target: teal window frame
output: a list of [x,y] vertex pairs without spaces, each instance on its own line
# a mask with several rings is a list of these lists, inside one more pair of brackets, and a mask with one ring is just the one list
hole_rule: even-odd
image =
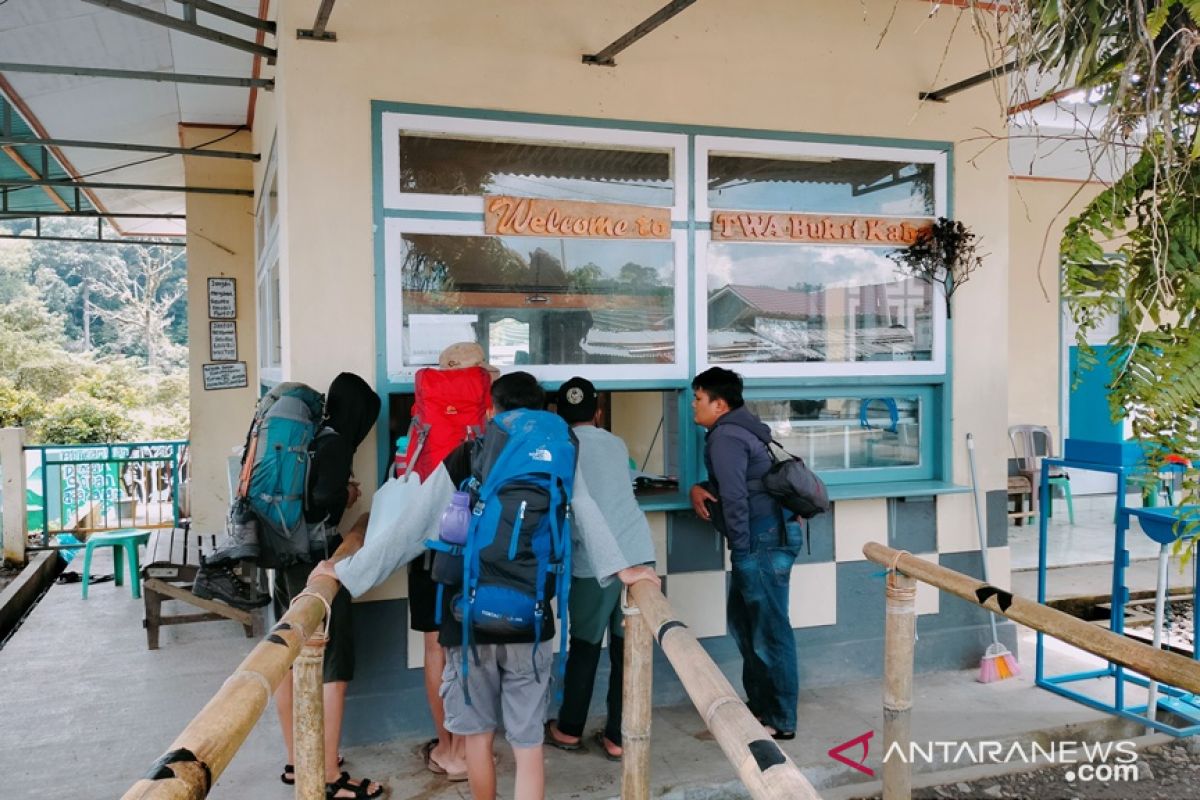
[[[678,332],[688,337],[688,374],[696,374],[698,345],[696,323],[697,232],[709,230],[709,220],[697,218],[695,178],[697,152],[696,139],[701,136],[743,137],[753,139],[944,151],[946,158],[944,207],[948,216],[953,217],[955,175],[953,142],[839,135],[542,114],[373,100],[371,104],[376,302],[376,387],[379,395],[413,391],[412,381],[395,381],[388,376],[384,221],[389,218],[482,220],[482,213],[384,207],[383,120],[387,113],[546,125],[682,134],[687,136],[687,220],[672,222],[672,228],[687,230],[687,319]],[[945,349],[944,368],[935,374],[801,377],[746,377],[745,382],[747,398],[798,399],[832,397],[877,397],[888,391],[921,397],[921,464],[917,467],[859,468],[827,476],[832,498],[928,495],[964,491],[950,482],[953,464],[951,441],[952,419],[953,326],[948,318],[944,324]],[[641,505],[646,511],[688,508],[687,488],[704,477],[702,429],[694,426],[695,436],[679,435],[680,494],[645,499]],[[689,379],[598,380],[597,387],[606,390],[657,390],[678,392],[680,422],[691,418],[691,392]],[[377,435],[380,476],[385,475],[393,444],[383,435]],[[547,391],[557,390],[560,381],[542,381]],[[380,431],[387,430],[386,409],[379,417]]]

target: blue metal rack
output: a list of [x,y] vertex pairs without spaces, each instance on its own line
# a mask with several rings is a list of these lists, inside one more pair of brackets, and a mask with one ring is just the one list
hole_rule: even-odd
[[[1141,675],[1112,662],[1100,669],[1049,676],[1045,675],[1044,634],[1038,630],[1036,637],[1036,657],[1035,682],[1037,686],[1096,709],[1126,718],[1176,736],[1189,736],[1200,732],[1200,697],[1171,686],[1157,684],[1156,709],[1168,712],[1185,724],[1175,725],[1149,716],[1147,703],[1128,705],[1126,701],[1126,685],[1149,688],[1151,682]],[[1130,508],[1125,505],[1126,476],[1132,465],[1100,463],[1064,458],[1045,458],[1042,462],[1039,490],[1039,538],[1037,598],[1039,603],[1046,603],[1048,514],[1051,495],[1048,479],[1052,468],[1110,473],[1116,477],[1117,510],[1113,553],[1111,632],[1124,636],[1124,610],[1129,598],[1125,577],[1130,561],[1126,543],[1131,517],[1138,517],[1144,532],[1166,549],[1176,538],[1176,522],[1183,516],[1200,516],[1200,507]],[[1073,689],[1069,684],[1100,678],[1114,678],[1113,702],[1109,703]],[[1200,558],[1195,558],[1196,582],[1193,591],[1193,600],[1200,585]],[[1200,614],[1194,614],[1194,642],[1200,642]]]

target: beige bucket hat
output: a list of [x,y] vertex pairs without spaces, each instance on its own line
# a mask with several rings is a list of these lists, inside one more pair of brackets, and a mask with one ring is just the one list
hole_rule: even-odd
[[447,370],[466,368],[476,366],[483,367],[494,381],[501,374],[498,368],[486,363],[483,350],[477,342],[460,342],[448,346],[440,353],[438,361],[439,368]]

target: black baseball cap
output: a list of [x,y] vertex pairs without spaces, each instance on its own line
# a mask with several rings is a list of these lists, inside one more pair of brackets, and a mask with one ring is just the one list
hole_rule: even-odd
[[570,379],[562,384],[558,391],[556,406],[557,413],[567,422],[571,424],[590,421],[595,415],[598,404],[598,392],[592,383],[586,379],[578,376]]

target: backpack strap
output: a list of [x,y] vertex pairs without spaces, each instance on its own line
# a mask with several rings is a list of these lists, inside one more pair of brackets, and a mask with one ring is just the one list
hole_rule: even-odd
[[560,567],[560,580],[557,587],[559,599],[559,618],[560,632],[559,657],[556,672],[558,683],[556,699],[561,705],[565,686],[565,672],[568,644],[568,621],[571,583],[572,579],[572,550],[570,532],[572,514],[568,503],[563,526],[563,536],[566,543],[566,547]]

